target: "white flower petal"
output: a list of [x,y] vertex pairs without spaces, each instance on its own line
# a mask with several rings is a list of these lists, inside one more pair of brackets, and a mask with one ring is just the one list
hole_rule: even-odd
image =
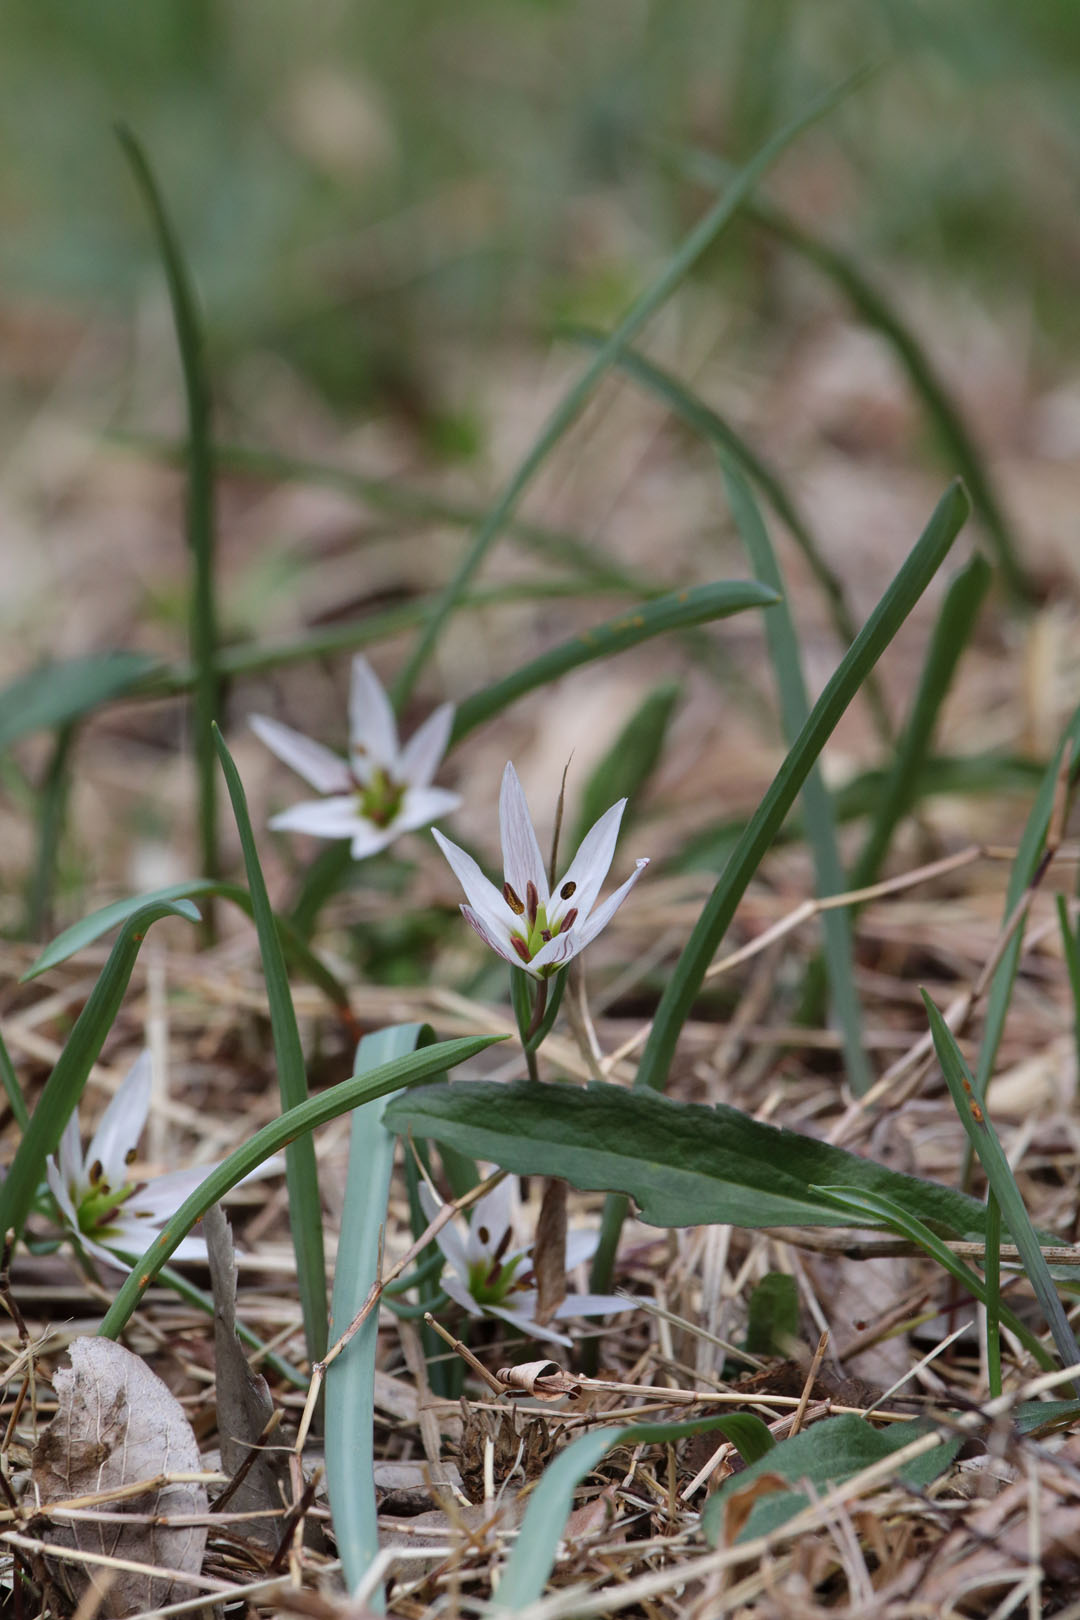
[[606,926],[625,899],[649,863],[648,857],[637,860],[635,872],[585,920],[584,926],[578,924],[579,942],[579,949],[584,949]]
[[569,1294],[560,1304],[555,1313],[556,1319],[560,1320],[575,1317],[601,1316],[623,1312],[634,1308],[633,1303],[617,1296],[612,1296],[585,1294]]
[[509,942],[509,930],[505,939],[491,930],[473,909],[465,903],[459,907],[463,915],[483,941],[506,961],[515,966],[525,966]]
[[253,715],[248,717],[250,726],[271,751],[320,793],[338,793],[347,791],[353,783],[346,761],[331,750],[278,721],[259,715]]
[[49,1156],[46,1160],[46,1173],[47,1181],[59,1208],[64,1221],[74,1233],[78,1234],[78,1217],[64,1177],[53,1158]]
[[446,752],[456,707],[451,703],[445,703],[437,708],[410,738],[400,751],[398,762],[398,779],[416,788],[423,788],[430,785]]
[[304,801],[272,817],[269,824],[272,829],[305,832],[314,836],[337,838],[349,837],[364,827],[371,825],[360,813],[356,796],[351,794],[312,801]]
[[567,933],[557,935],[545,944],[536,952],[528,966],[529,971],[537,976],[543,967],[561,966],[572,958],[582,947],[579,931],[575,929]]
[[[468,1266],[465,1241],[455,1220],[450,1220],[435,1236],[435,1241],[447,1262],[460,1279],[467,1292]],[[436,1198],[426,1182],[421,1182],[418,1191],[422,1211],[429,1223],[445,1207]],[[447,1292],[451,1292],[444,1276],[443,1285]]]
[[525,903],[528,884],[531,880],[536,886],[540,903],[546,903],[549,893],[545,868],[523,790],[512,763],[508,762],[504,770],[499,803],[500,831],[505,877],[521,901]]
[[352,836],[350,852],[352,860],[360,860],[368,858],[380,852],[391,844],[398,835],[400,829],[394,824],[389,827],[382,828],[361,817]]
[[596,1228],[579,1228],[569,1230],[566,1237],[565,1269],[568,1275],[574,1271],[576,1267],[592,1259],[599,1245],[601,1232]]
[[399,754],[398,736],[395,718],[386,693],[370,665],[362,655],[353,658],[350,691],[350,758],[355,773],[363,782],[368,780],[373,766],[378,766],[394,774]]
[[477,1302],[466,1284],[457,1274],[450,1271],[444,1271],[440,1281],[440,1287],[452,1300],[472,1316],[484,1316],[487,1310]]
[[96,1163],[100,1163],[105,1183],[116,1193],[128,1182],[128,1155],[134,1151],[144,1128],[149,1110],[152,1086],[152,1065],[149,1050],[142,1052],[109,1103],[88,1148],[85,1162],[87,1175]]
[[466,1245],[466,1255],[470,1265],[495,1254],[512,1224],[514,1201],[514,1187],[510,1177],[506,1177],[477,1201],[470,1212],[469,1233]]
[[146,1244],[136,1250],[133,1244],[129,1246],[132,1253],[132,1260],[128,1261],[119,1254],[115,1253],[99,1241],[77,1232],[75,1236],[81,1249],[87,1254],[95,1258],[100,1262],[123,1272],[129,1271],[145,1251]]
[[[626,800],[622,799],[601,816],[584,838],[570,866],[557,886],[554,901],[548,912],[548,919],[553,929],[569,910],[577,909],[581,923],[587,918],[606,877],[614,855]],[[569,897],[563,898],[563,891],[570,884],[575,885]]]
[[572,1346],[572,1339],[548,1327],[544,1327],[525,1314],[508,1308],[491,1305],[485,1308],[484,1314],[497,1316],[510,1324],[527,1337],[557,1343],[564,1346]]
[[77,1109],[72,1111],[64,1128],[58,1147],[58,1173],[65,1187],[81,1186],[85,1179],[86,1167],[82,1152],[81,1139]]
[[501,894],[487,878],[473,858],[446,837],[438,829],[432,828],[432,834],[463,888],[470,906],[488,929],[499,937],[508,937],[518,921]]
[[121,1207],[124,1218],[129,1216],[160,1225],[170,1219],[186,1200],[217,1167],[213,1163],[195,1167],[166,1173],[153,1178],[135,1190]]
[[395,835],[424,827],[458,809],[462,802],[461,796],[446,789],[427,787],[414,787],[406,790],[399,811],[392,824]]

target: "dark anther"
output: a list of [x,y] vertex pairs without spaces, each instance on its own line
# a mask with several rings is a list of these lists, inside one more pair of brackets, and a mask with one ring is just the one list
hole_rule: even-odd
[[504,1231],[503,1235],[498,1245],[495,1250],[493,1258],[497,1261],[501,1261],[505,1255],[510,1243],[512,1235],[509,1225]]
[[103,1166],[100,1160],[95,1160],[89,1171],[89,1181],[91,1186],[95,1187],[102,1181],[103,1175]]
[[530,927],[535,925],[538,909],[538,891],[534,881],[528,880],[526,891],[526,901]]
[[560,933],[568,933],[579,915],[578,908],[572,908],[565,916],[562,920],[560,927]]
[[477,1229],[477,1236],[482,1244],[487,1245],[490,1241],[490,1233],[486,1226],[482,1225]]
[[572,881],[568,881],[562,885],[559,892],[562,899],[566,900],[572,897],[576,890],[577,885]]
[[552,937],[551,930],[545,929],[541,931],[541,938],[544,943],[546,943],[550,941]]
[[519,916],[523,914],[525,910],[525,906],[511,886],[509,882],[505,882],[503,888],[503,896],[507,903],[510,907],[514,914]]
[[531,960],[531,956],[526,942],[516,935],[511,935],[511,942],[516,953],[524,964],[528,964]]

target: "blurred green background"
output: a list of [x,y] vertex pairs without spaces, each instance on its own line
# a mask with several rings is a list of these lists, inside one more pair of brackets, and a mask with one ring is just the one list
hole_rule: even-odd
[[[688,145],[740,159],[814,95],[869,61],[880,71],[785,163],[781,191],[788,206],[878,264],[961,280],[989,304],[1022,297],[1049,365],[1080,319],[1074,288],[1080,238],[1075,205],[1080,106],[1080,10],[1062,0],[824,0],[798,6],[790,0],[476,0],[298,4],[292,0],[8,0],[0,56],[0,254],[5,300],[59,300],[76,312],[131,314],[141,289],[160,274],[144,216],[110,129],[118,116],[130,122],[153,160],[198,279],[223,384],[238,354],[278,354],[339,413],[391,408],[423,423],[436,450],[468,456],[479,433],[467,397],[447,397],[428,345],[448,333],[488,348],[566,317],[610,318],[700,209],[704,195],[674,174],[673,153]],[[731,238],[701,267],[750,318],[783,315],[783,292],[747,239]]]

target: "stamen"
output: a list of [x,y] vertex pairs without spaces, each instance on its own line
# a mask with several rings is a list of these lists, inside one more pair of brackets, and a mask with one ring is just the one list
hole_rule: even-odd
[[477,1235],[481,1243],[487,1246],[490,1241],[490,1234],[487,1226],[481,1225],[477,1230]]
[[524,964],[528,964],[531,960],[531,954],[527,945],[519,936],[511,935],[511,942],[516,953]]
[[509,1246],[512,1234],[509,1225],[504,1231],[503,1235],[494,1252],[493,1258],[497,1261],[501,1262]]
[[513,889],[509,882],[505,882],[502,891],[504,899],[515,915],[520,916],[525,912],[525,906]]
[[100,1160],[95,1160],[89,1171],[88,1179],[91,1186],[96,1188],[102,1180],[103,1176],[103,1166]]
[[541,932],[541,938],[544,943],[550,942],[552,935],[550,929],[543,929]]
[[568,933],[577,919],[579,913],[578,908],[572,908],[565,916],[562,920],[560,927],[560,933]]
[[526,901],[530,927],[536,926],[538,907],[538,891],[535,883],[529,879],[526,890]]
[[568,881],[562,885],[559,892],[561,898],[565,900],[571,898],[575,892],[577,887],[576,883],[572,881]]
[[133,1146],[126,1152],[124,1161],[126,1165],[131,1165],[136,1161],[137,1155],[137,1147]]

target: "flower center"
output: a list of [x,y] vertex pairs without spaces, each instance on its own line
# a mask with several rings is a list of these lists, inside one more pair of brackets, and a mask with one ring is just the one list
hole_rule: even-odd
[[80,1200],[76,1210],[79,1232],[91,1237],[108,1225],[109,1218],[135,1191],[135,1184],[126,1184],[115,1192],[107,1183],[100,1181]]
[[399,814],[406,789],[404,784],[397,783],[382,766],[373,771],[370,781],[359,789],[357,795],[361,815],[381,828],[391,824]]
[[501,1305],[512,1291],[522,1286],[521,1282],[515,1280],[515,1274],[523,1258],[518,1255],[505,1262],[493,1255],[484,1255],[469,1265],[469,1292],[478,1305],[485,1306]]
[[[536,885],[529,880],[524,903],[520,900],[508,882],[504,884],[503,895],[512,912],[520,919],[518,927],[511,932],[511,938],[517,953],[523,962],[528,963],[555,935],[569,932],[578,916],[578,908],[569,909],[556,923],[549,922],[545,904],[540,903]],[[568,882],[560,891],[559,899],[569,899],[577,885]],[[561,964],[552,964],[539,970],[546,976],[556,971]]]

